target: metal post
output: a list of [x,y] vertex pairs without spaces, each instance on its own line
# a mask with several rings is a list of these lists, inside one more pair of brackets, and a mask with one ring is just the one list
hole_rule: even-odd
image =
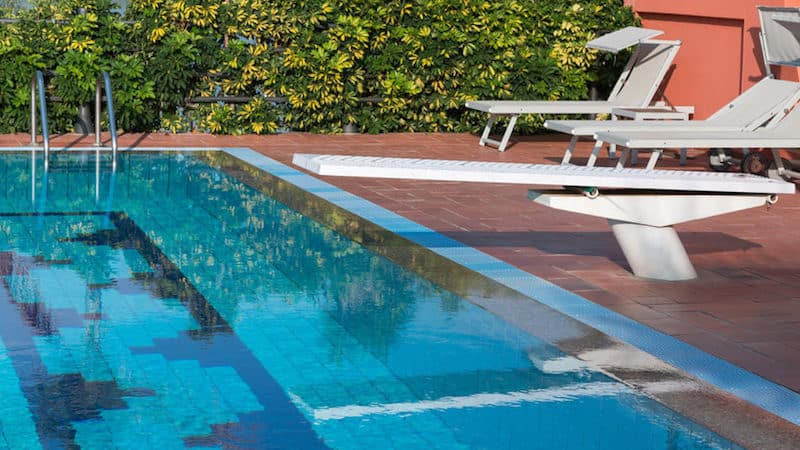
[[34,75],[31,79],[31,97],[30,95],[31,103],[30,111],[31,115],[31,145],[36,145],[36,76]]
[[100,198],[100,148],[96,148],[95,167],[95,205],[98,206]]
[[116,125],[112,91],[110,77],[106,71],[102,73],[107,101],[107,111],[111,138],[112,150],[112,166],[116,169],[118,144]]
[[41,120],[41,124],[43,137],[43,142],[45,161],[44,160],[45,167],[47,171],[49,159],[49,134],[47,118],[47,114],[44,79],[43,75],[41,71],[36,71],[36,81],[39,93],[39,104]]
[[101,103],[102,99],[101,90],[101,80],[98,78],[96,81],[95,109],[95,146],[101,146]]
[[35,207],[36,196],[35,192],[36,188],[36,162],[35,147],[31,152],[31,201],[32,207]]

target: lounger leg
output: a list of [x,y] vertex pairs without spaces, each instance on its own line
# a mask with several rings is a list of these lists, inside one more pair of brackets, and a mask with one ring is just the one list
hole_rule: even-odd
[[[609,157],[610,159],[614,159],[616,156],[616,144],[610,144],[609,147],[608,151]],[[616,115],[612,114],[611,116],[611,120],[614,121],[618,120],[618,118]]]
[[656,227],[613,220],[609,219],[608,221],[619,244],[634,274],[640,277],[672,281],[695,279],[697,274],[680,239],[672,226]]
[[578,136],[573,136],[566,150],[561,162],[562,165],[568,164],[570,160],[575,147],[578,141]]
[[493,125],[496,119],[497,115],[490,113],[490,117],[479,142],[481,146],[492,145],[497,147],[498,151],[503,152],[507,145],[518,117],[518,115],[514,115],[510,116],[509,122],[501,141],[494,140],[489,137]]
[[687,162],[687,148],[681,148],[680,150],[680,154],[679,165],[681,166],[685,166]]
[[599,154],[600,150],[601,150],[604,143],[603,141],[596,141],[591,153],[587,162],[587,167],[593,167]]
[[504,134],[499,146],[498,147],[498,151],[501,152],[505,151],[506,146],[509,140],[516,122],[518,115],[512,115],[509,120],[509,123]]
[[646,169],[650,170],[654,169],[656,164],[658,160],[661,156],[664,150],[660,149],[654,149],[651,153],[647,164]]
[[776,166],[778,176],[783,177],[785,176],[786,170],[779,152],[777,149],[770,149]]
[[616,168],[620,169],[624,167],[624,165],[627,160],[630,153],[630,149],[628,148],[624,148],[620,156],[616,165]]
[[481,137],[479,143],[481,146],[485,146],[489,137],[492,127],[497,117],[493,114],[490,114],[488,120]]

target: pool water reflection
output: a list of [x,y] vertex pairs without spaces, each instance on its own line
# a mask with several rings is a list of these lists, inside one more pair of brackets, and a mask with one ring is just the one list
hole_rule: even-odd
[[[34,176],[28,154],[4,154],[0,159],[4,180],[0,216],[0,385],[3,413],[0,417],[0,447],[167,448],[198,447],[253,448],[732,448],[733,444],[518,329],[440,286],[285,205],[287,199],[307,196],[265,175],[259,183],[246,183],[232,174],[249,170],[223,152],[172,153],[123,153],[117,171],[96,171],[91,155],[56,154],[46,175],[39,159]],[[350,221],[348,214],[331,210],[332,220]],[[558,371],[541,361],[560,361]]]

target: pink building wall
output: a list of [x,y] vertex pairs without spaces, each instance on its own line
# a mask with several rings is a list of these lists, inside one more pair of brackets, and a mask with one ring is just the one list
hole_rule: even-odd
[[[760,27],[756,6],[800,6],[799,0],[624,0],[642,19],[643,27],[664,30],[665,34],[656,38],[681,40],[683,44],[677,56],[663,93],[666,100],[675,105],[695,105],[695,119],[706,118],[717,109],[762,78],[765,74],[758,34]],[[773,71],[779,78],[798,80],[797,70],[791,69],[780,70],[773,67]]]

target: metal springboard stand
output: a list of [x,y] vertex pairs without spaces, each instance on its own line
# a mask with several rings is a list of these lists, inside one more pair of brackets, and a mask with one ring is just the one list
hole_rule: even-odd
[[634,274],[640,277],[653,279],[668,280],[687,280],[697,278],[697,274],[680,239],[672,226],[658,227],[608,219],[614,235]]
[[601,193],[595,198],[566,191],[544,191],[530,190],[528,196],[534,202],[553,208],[577,213],[606,218],[634,274],[639,277],[670,281],[688,280],[696,278],[697,274],[673,225],[685,222],[770,204],[775,201],[774,196],[764,194],[736,195],[714,194],[645,194],[628,191],[606,194]]

